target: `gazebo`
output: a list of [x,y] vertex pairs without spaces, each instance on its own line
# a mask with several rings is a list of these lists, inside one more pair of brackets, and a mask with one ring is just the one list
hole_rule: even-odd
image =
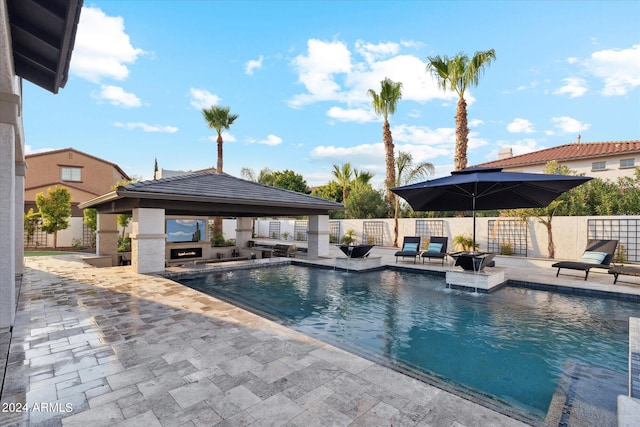
[[130,235],[132,246],[131,263],[134,270],[139,273],[150,273],[163,271],[165,267],[166,225],[166,216],[212,216],[237,217],[236,244],[243,248],[252,237],[251,218],[271,216],[309,216],[308,241],[308,258],[315,259],[329,254],[329,232],[328,227],[329,211],[344,210],[343,204],[308,195],[265,185],[224,174],[206,172],[138,182],[118,187],[110,192],[80,204],[80,208],[95,208],[98,213],[96,252],[99,256],[112,256],[112,265],[116,264],[118,235],[117,228],[117,214],[132,213],[132,231]]

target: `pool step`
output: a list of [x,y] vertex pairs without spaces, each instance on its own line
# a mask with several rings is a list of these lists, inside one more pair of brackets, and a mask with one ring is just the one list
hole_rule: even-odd
[[627,377],[625,373],[619,373],[604,368],[586,364],[572,359],[565,364],[563,374],[559,381],[555,392],[552,398],[545,420],[545,425],[564,427],[596,427],[617,426],[617,395],[627,394]]

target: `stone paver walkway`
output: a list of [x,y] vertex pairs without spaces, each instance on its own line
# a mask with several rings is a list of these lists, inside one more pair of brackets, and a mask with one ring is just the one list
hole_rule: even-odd
[[[313,339],[164,278],[132,273],[130,266],[101,269],[88,266],[75,255],[28,258],[21,291],[16,323],[12,334],[1,398],[0,425],[58,426],[244,426],[523,426],[521,422],[454,395]],[[7,331],[0,331],[0,349],[6,353]]]

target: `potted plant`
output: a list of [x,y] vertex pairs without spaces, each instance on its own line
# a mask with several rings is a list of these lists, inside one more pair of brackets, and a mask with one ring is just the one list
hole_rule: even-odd
[[353,245],[356,240],[355,230],[351,229],[347,230],[341,240],[341,243],[349,245]]
[[475,250],[479,249],[479,245],[477,242],[474,249],[473,246],[473,238],[470,236],[461,234],[454,237],[453,242],[454,245],[464,251],[468,251]]

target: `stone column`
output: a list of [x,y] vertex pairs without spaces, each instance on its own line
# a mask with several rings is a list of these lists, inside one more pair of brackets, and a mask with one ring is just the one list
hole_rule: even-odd
[[15,261],[15,275],[20,278],[23,275],[24,269],[24,196],[25,186],[26,162],[22,161],[15,161],[15,219],[15,252],[16,256]]
[[96,243],[96,254],[102,256],[111,256],[112,260],[111,266],[117,265],[118,232],[117,227],[117,214],[104,214],[98,213],[97,218]]
[[132,269],[138,273],[151,273],[164,271],[165,267],[165,245],[166,241],[165,226],[165,209],[137,208],[133,210],[131,239],[132,247]]
[[[15,245],[16,239],[15,188],[15,131],[13,125],[0,122],[0,171],[0,294],[0,328],[6,328],[12,326],[15,319],[16,299],[16,279],[15,274],[16,256]],[[20,223],[20,229],[24,228]]]
[[253,219],[245,217],[237,217],[236,220],[236,244],[240,249],[247,248],[247,242],[252,239],[252,223]]
[[329,256],[329,215],[312,215],[309,217],[308,228],[308,259],[315,259]]

